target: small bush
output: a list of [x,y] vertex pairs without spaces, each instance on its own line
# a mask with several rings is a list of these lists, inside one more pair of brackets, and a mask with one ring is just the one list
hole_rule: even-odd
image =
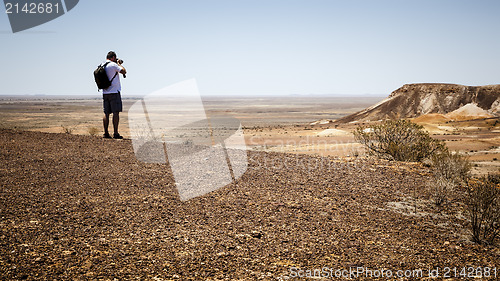
[[461,155],[457,152],[454,153],[449,151],[448,149],[444,149],[431,156],[432,165],[435,176],[443,178],[451,182],[455,185],[463,183],[470,177],[470,173],[472,165],[471,164],[466,157]]
[[72,134],[74,130],[72,127],[67,127],[63,125],[61,125],[62,128],[64,133],[68,134]]
[[408,120],[388,120],[379,125],[365,126],[359,126],[354,133],[356,140],[365,146],[370,154],[374,154],[381,158],[391,160],[413,162],[419,162],[429,157],[440,150],[444,150],[445,146],[443,142],[435,139],[432,139],[428,133],[424,130],[423,126],[413,123]]
[[470,177],[471,165],[467,158],[457,153],[453,153],[446,149],[444,149],[431,156],[432,167],[434,175],[435,181],[432,185],[432,191],[434,198],[434,203],[437,205],[441,205],[446,198],[447,194],[459,185],[465,184]]
[[477,179],[472,179],[467,182],[467,198],[466,202],[467,206],[467,213],[470,219],[472,235],[472,239],[474,242],[481,243],[494,244],[500,233],[500,176],[496,175],[497,176],[490,176]]
[[99,129],[95,127],[91,127],[88,129],[88,133],[92,136],[96,136],[99,132]]
[[437,206],[439,206],[445,202],[446,198],[451,190],[455,187],[452,182],[449,181],[441,177],[438,177],[431,185],[431,190],[434,202]]

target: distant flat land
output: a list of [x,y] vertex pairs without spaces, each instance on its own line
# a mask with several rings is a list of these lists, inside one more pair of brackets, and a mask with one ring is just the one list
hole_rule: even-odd
[[[239,119],[244,127],[278,125],[303,125],[324,118],[335,119],[360,110],[384,98],[381,97],[296,97],[203,97],[203,103],[208,114],[222,112],[233,116]],[[64,127],[72,128],[74,133],[81,134],[88,134],[88,128],[94,126],[102,130],[102,101],[100,97],[90,98],[68,98],[56,96],[48,97],[27,96],[29,97],[0,96],[0,117],[3,121],[1,127],[15,127],[19,129],[58,132],[62,132]],[[128,135],[127,111],[137,99],[124,97],[123,128],[124,135]]]
[[[243,127],[247,145],[250,149],[275,152],[353,157],[365,154],[363,149],[354,139],[351,133],[356,126],[351,124],[334,125],[331,121],[361,110],[380,101],[384,97],[330,97],[326,96],[252,97],[212,97],[203,97],[205,109],[208,115],[225,114],[239,119]],[[73,98],[56,96],[48,97],[41,96],[17,97],[5,97],[0,97],[0,127],[4,128],[56,133],[65,132],[83,135],[93,134],[102,136],[102,101],[100,97],[77,97]],[[467,154],[474,163],[474,173],[481,174],[496,172],[500,167],[500,121],[496,119],[454,122],[421,118],[424,122],[419,122],[436,138],[444,140],[451,149]],[[129,138],[127,111],[138,99],[124,97],[124,111],[121,115],[120,133]]]

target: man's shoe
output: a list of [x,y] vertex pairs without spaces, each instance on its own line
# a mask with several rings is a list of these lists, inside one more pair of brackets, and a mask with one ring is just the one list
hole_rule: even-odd
[[109,133],[105,133],[103,136],[103,138],[111,139],[111,135],[110,137]]
[[119,134],[114,134],[113,137],[115,139],[123,139],[123,137]]

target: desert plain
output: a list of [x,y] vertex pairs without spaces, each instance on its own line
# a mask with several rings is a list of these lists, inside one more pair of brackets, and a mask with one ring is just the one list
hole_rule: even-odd
[[[418,163],[390,162],[369,157],[351,134],[358,124],[339,124],[334,120],[363,109],[383,99],[383,97],[280,97],[244,98],[210,97],[203,100],[208,115],[223,112],[240,120],[248,149],[248,169],[240,179],[211,193],[185,201],[179,200],[173,175],[168,165],[142,163],[135,158],[128,128],[127,110],[137,99],[125,98],[120,131],[127,139],[121,140],[102,139],[101,102],[100,98],[23,97],[3,97],[0,102],[0,184],[0,278],[7,280],[306,280],[358,279],[363,280],[456,280],[477,277],[494,280],[498,278],[500,251],[499,247],[472,243],[461,191],[451,192],[442,206],[434,206],[430,189],[433,179],[430,169]],[[497,118],[457,121],[429,117],[414,121],[423,125],[433,137],[444,140],[449,147],[469,156],[474,165],[474,174],[481,175],[498,171],[500,154],[500,125]]]
[[[352,133],[358,125],[368,125],[377,122],[336,123],[335,120],[364,109],[385,99],[381,96],[335,97],[327,96],[292,96],[288,97],[204,97],[203,102],[207,116],[222,114],[236,118],[240,121],[245,135],[246,145],[252,150],[306,154],[324,156],[329,155],[345,157],[355,157],[366,154],[362,146],[354,140]],[[85,135],[101,136],[103,132],[102,125],[102,100],[98,97],[65,98],[58,96],[34,96],[16,97],[0,97],[0,112],[1,128],[57,133],[67,133]],[[444,140],[450,149],[467,156],[473,164],[473,174],[480,175],[498,172],[500,168],[500,118],[470,118],[466,120],[447,120],[438,115],[431,114],[412,119],[414,123],[422,125],[436,139]],[[124,110],[121,114],[120,133],[130,139],[127,115],[127,110],[138,98],[124,98]]]

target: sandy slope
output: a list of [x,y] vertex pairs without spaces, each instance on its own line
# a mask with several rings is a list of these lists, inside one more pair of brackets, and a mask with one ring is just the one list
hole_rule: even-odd
[[[0,130],[0,279],[9,280],[21,279],[78,280],[96,279],[187,280],[272,280],[290,275],[290,266],[307,269],[363,267],[373,269],[410,270],[440,267],[499,266],[500,250],[469,243],[466,232],[459,226],[465,223],[457,214],[461,209],[458,202],[459,193],[454,193],[444,210],[433,210],[425,200],[426,170],[418,166],[364,160],[350,161],[328,158],[257,152],[249,152],[250,164],[248,171],[235,183],[204,196],[182,203],[178,199],[171,173],[166,165],[140,163],[134,157],[130,141],[115,141],[86,136]],[[411,212],[414,188],[419,196],[417,216]]]
[[485,118],[490,118],[495,117],[487,111],[477,106],[477,105],[473,103],[469,103],[453,111],[446,114],[445,116],[449,118],[451,120],[467,120]]

